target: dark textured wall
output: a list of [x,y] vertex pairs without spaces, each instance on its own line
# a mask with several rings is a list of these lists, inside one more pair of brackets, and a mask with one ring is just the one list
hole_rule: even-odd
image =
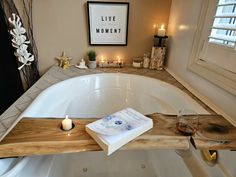
[[2,8],[0,6],[0,114],[1,114],[23,93],[23,89],[19,72],[17,68],[17,61],[15,56],[14,55],[14,50],[11,44],[11,40],[7,30],[8,30],[5,21],[3,14]]

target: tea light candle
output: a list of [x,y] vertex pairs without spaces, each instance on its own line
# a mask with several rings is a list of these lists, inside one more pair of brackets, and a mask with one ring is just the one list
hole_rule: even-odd
[[158,31],[157,35],[163,37],[165,36],[166,32],[166,30],[164,28],[164,24],[160,26],[162,27],[158,29]]
[[108,61],[104,60],[104,56],[103,57],[102,55],[99,63],[99,67],[105,67],[107,62]]
[[101,56],[101,63],[104,63],[104,58],[105,57]]
[[68,118],[68,115],[66,115],[66,117],[62,122],[62,129],[64,130],[68,130],[72,129],[72,120]]
[[117,58],[118,58],[118,63],[121,63],[121,59],[119,55]]

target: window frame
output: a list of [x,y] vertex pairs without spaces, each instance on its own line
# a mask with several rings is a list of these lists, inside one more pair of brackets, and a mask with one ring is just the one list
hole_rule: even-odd
[[[188,64],[187,68],[191,71],[195,73],[213,83],[221,88],[225,89],[225,90],[234,95],[236,95],[236,74],[232,72],[226,70],[216,65],[207,62],[202,60],[198,57],[202,50],[204,46],[205,41],[202,41],[202,35],[206,35],[206,31],[204,31],[204,25],[206,25],[205,17],[208,15],[209,11],[209,7],[212,7],[213,3],[215,4],[215,1],[209,0],[203,0],[201,10],[198,21],[197,28],[195,33],[194,38],[192,49],[190,55]],[[208,21],[207,24],[211,27],[212,24]],[[220,46],[223,47],[225,46]]]

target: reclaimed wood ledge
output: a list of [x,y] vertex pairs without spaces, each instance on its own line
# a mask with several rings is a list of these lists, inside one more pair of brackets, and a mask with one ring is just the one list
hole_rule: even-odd
[[[72,119],[75,125],[74,129],[68,131],[64,131],[60,129],[62,119],[54,118],[23,118],[9,134],[5,138],[0,144],[0,157],[7,157],[50,154],[67,153],[86,151],[101,151],[101,149],[97,143],[85,132],[85,125],[97,119]],[[184,136],[176,130],[176,116],[156,114],[157,113],[147,116],[153,119],[154,123],[154,127],[150,130],[127,144],[121,148],[127,150],[170,149],[189,149],[189,144],[188,137]],[[217,115],[201,115],[199,118],[200,127],[199,132],[192,137],[194,146],[199,149],[236,149],[236,128],[221,116]]]

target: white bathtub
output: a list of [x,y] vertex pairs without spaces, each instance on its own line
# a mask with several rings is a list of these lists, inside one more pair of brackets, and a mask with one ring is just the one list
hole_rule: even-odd
[[[177,114],[178,110],[182,108],[187,108],[192,109],[201,114],[207,114],[207,112],[189,96],[175,87],[159,80],[136,75],[122,74],[96,74],[69,79],[54,85],[42,92],[22,114],[20,117],[65,117],[65,115],[78,118],[95,117],[100,117],[117,111],[127,107],[131,107],[144,114],[148,114],[158,112],[168,114]],[[13,177],[72,177],[141,177],[190,177],[191,174],[180,156],[177,155],[174,150],[151,150],[147,151],[118,151],[113,155],[108,157],[102,152],[85,152],[70,154],[55,155],[31,157],[27,157],[28,163],[18,175]],[[219,170],[214,177],[221,177]]]
[[204,109],[185,93],[171,85],[156,79],[141,76],[126,74],[114,74],[96,74],[78,77],[66,80],[52,86],[42,92],[22,114],[21,117],[65,117],[65,115],[69,115],[71,117],[83,118],[92,117],[101,117],[112,113],[127,107],[131,107],[144,114],[148,114],[156,112],[167,114],[177,114],[178,110],[182,108],[187,108],[192,109],[201,114],[205,114],[208,112]]

